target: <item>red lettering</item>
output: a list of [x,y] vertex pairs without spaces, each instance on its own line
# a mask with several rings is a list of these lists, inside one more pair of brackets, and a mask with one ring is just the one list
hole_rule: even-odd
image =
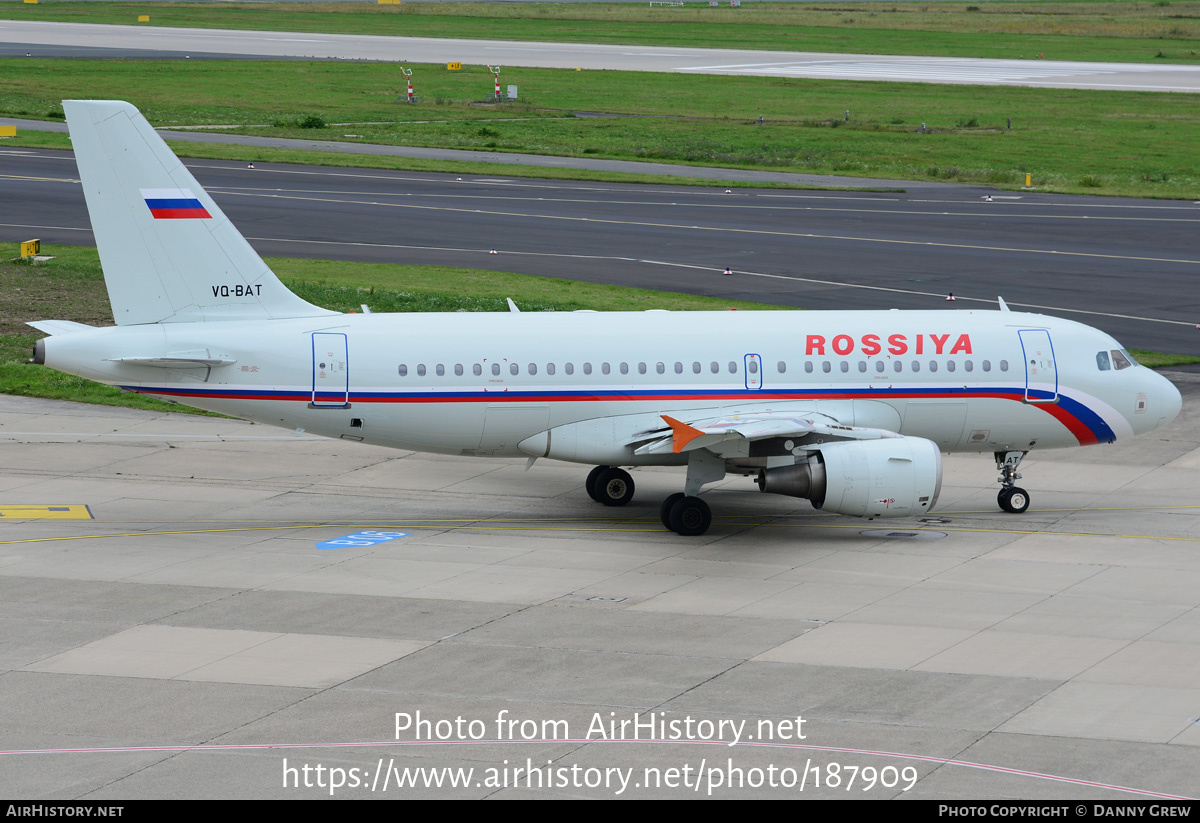
[[894,334],[888,337],[889,347],[888,352],[894,355],[898,355],[905,354],[908,350],[906,335]]
[[835,353],[839,355],[845,355],[853,351],[854,345],[853,338],[848,335],[842,335],[834,336],[832,343],[832,347]]
[[866,355],[875,355],[881,353],[880,337],[875,334],[863,335],[862,342],[862,352]]
[[964,354],[972,354],[972,349],[969,335],[965,334],[961,334],[955,344],[950,353],[951,354],[963,353]]
[[915,353],[919,355],[919,354],[923,354],[923,345],[924,335],[918,334],[916,340],[916,348]]
[[949,334],[937,335],[930,334],[930,337],[934,342],[936,346],[936,354],[944,354],[944,346],[949,337]]
[[806,355],[825,355],[825,337],[821,335],[807,335]]

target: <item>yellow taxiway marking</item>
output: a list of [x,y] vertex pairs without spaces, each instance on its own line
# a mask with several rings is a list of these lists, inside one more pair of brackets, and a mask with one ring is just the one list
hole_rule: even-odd
[[90,520],[94,518],[87,506],[78,504],[60,505],[48,504],[42,505],[22,504],[0,505],[0,520],[5,519],[81,519]]

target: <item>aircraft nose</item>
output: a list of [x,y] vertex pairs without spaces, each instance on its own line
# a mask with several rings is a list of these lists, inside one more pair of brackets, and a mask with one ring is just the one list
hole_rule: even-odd
[[1180,413],[1182,406],[1182,397],[1178,388],[1166,378],[1159,375],[1161,381],[1160,404],[1162,411],[1162,417],[1159,425],[1164,425],[1172,421]]

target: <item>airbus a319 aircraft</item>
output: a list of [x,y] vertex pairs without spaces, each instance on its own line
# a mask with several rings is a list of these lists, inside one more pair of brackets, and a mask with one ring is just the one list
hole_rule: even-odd
[[30,324],[52,336],[37,342],[34,361],[79,376],[229,415],[348,440],[433,453],[555,459],[593,465],[585,489],[597,502],[617,507],[631,501],[635,484],[624,466],[673,465],[687,467],[683,489],[661,502],[662,524],[680,535],[702,535],[713,519],[700,489],[730,473],[753,476],[761,491],[807,498],[822,511],[869,518],[916,516],[935,508],[942,479],[941,452],[993,451],[1000,474],[999,506],[1008,512],[1023,512],[1031,499],[1016,483],[1018,465],[1029,450],[1111,443],[1158,428],[1178,414],[1182,398],[1171,382],[1137,363],[1110,335],[1069,320],[1001,310],[762,312],[517,313],[341,314],[309,304],[285,288],[133,106],[119,101],[65,101],[64,106],[116,324],[102,329],[54,319]]

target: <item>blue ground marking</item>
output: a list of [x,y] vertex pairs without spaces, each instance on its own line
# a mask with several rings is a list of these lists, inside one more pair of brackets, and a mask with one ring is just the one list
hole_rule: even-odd
[[408,536],[409,533],[380,531],[364,531],[317,543],[315,547],[319,550],[339,549],[355,547],[368,547]]

